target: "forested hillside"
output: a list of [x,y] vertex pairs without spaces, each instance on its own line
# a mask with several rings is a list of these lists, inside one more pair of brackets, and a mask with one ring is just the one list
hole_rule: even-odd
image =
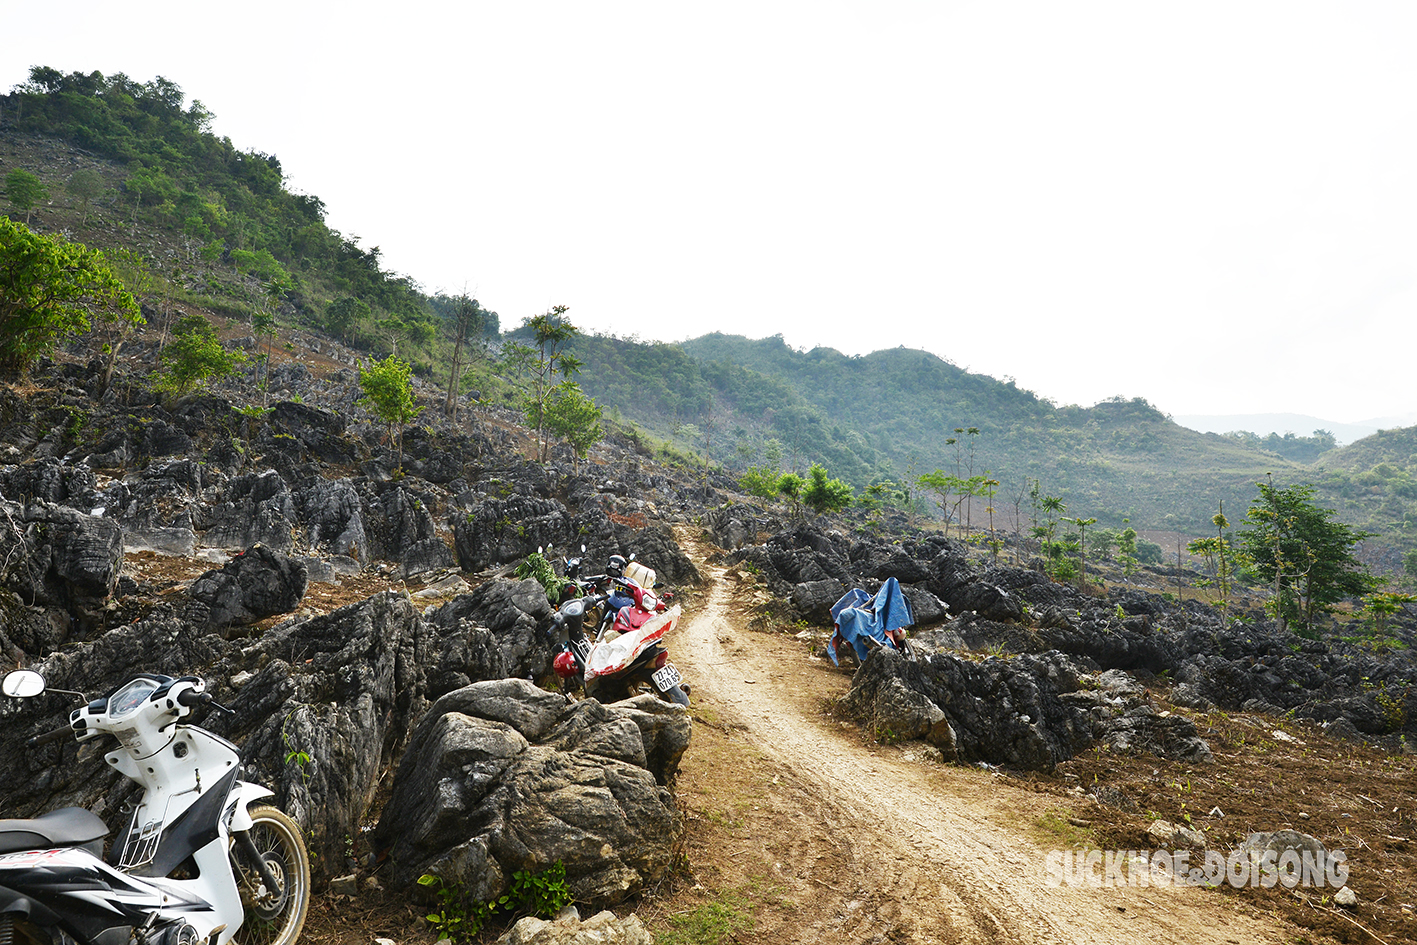
[[1184,430],[1144,400],[1116,398],[1090,407],[1056,406],[1013,384],[963,370],[927,352],[900,348],[852,358],[824,348],[799,353],[775,337],[759,341],[714,334],[688,341],[684,349],[704,359],[737,365],[776,376],[832,420],[829,429],[852,430],[897,471],[967,468],[987,470],[1001,482],[1001,494],[1011,500],[1028,491],[1028,482],[1037,479],[1043,492],[1063,498],[1071,511],[1116,526],[1124,516],[1143,526],[1204,533],[1221,502],[1238,518],[1254,493],[1254,481],[1270,472],[1284,478],[1302,475],[1301,465],[1228,438]]
[[[273,293],[297,319],[323,325],[326,305],[342,296],[361,300],[368,315],[352,327],[355,334],[386,345],[402,336],[417,339],[431,321],[427,300],[410,277],[383,270],[377,246],[367,250],[325,225],[325,206],[317,196],[287,191],[277,156],[234,148],[230,140],[211,133],[214,116],[196,99],[189,104],[181,87],[162,77],[141,83],[121,74],[63,73],[47,67],[34,67],[29,81],[0,98],[0,124],[11,137],[5,173],[17,168],[36,175],[47,191],[34,224],[43,231],[48,216],[73,238],[99,248],[127,247],[143,256],[158,291],[221,313],[244,315]],[[75,149],[64,155],[46,151],[26,134],[56,138]]]
[[[1343,520],[1378,534],[1385,567],[1400,567],[1401,552],[1417,547],[1417,430],[1388,431],[1309,461],[1331,441],[1199,434],[1179,426],[1146,400],[1118,398],[1089,407],[1059,406],[1013,383],[965,371],[930,353],[902,348],[849,357],[831,349],[793,350],[779,337],[755,340],[712,333],[678,345],[582,334],[572,344],[584,367],[576,380],[610,417],[666,440],[686,458],[739,471],[756,466],[802,471],[815,462],[860,490],[874,483],[902,493],[922,473],[983,474],[1000,480],[995,506],[1006,517],[1024,507],[1031,486],[1065,501],[1069,515],[1095,517],[1100,523],[1204,534],[1222,503],[1232,522],[1242,521],[1258,480],[1270,475],[1279,483],[1312,481]],[[237,325],[269,319],[280,328],[323,332],[379,359],[395,351],[429,382],[511,403],[518,394],[497,363],[503,319],[472,301],[426,295],[413,277],[384,270],[377,246],[366,249],[324,224],[325,206],[317,196],[287,191],[277,156],[239,149],[212,131],[214,116],[166,78],[141,83],[120,75],[70,73],[37,66],[29,82],[0,98],[0,175],[23,169],[43,188],[43,200],[7,193],[11,212],[41,232],[64,234],[94,247],[131,251],[122,268],[153,318],[194,310]],[[472,338],[457,347],[458,313],[473,305]]]

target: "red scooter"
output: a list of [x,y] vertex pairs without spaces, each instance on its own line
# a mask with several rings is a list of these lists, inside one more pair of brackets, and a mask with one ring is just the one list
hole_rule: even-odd
[[644,691],[653,692],[664,700],[688,707],[689,700],[682,676],[670,660],[662,639],[676,624],[682,612],[678,604],[666,609],[652,592],[627,579],[615,579],[615,589],[631,598],[633,602],[620,608],[610,626],[591,638],[584,631],[585,614],[607,599],[609,595],[594,594],[564,603],[553,617],[553,626],[561,642],[552,666],[566,688],[583,683],[586,696],[607,703],[623,700]]

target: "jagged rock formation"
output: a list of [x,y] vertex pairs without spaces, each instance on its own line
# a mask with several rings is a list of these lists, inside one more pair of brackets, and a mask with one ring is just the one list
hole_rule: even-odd
[[676,810],[667,786],[689,742],[691,724],[687,711],[647,695],[608,708],[593,700],[569,704],[564,696],[541,691],[522,679],[475,683],[441,697],[420,720],[373,839],[377,847],[388,851],[395,865],[394,882],[407,884],[426,871],[463,886],[479,902],[496,894],[516,870],[542,871],[559,860],[565,864],[568,883],[578,900],[614,903],[640,891],[646,882],[668,870],[679,831]]
[[[447,740],[416,735],[432,726],[495,727],[518,748],[501,771],[458,788],[472,802],[463,836],[398,828],[389,868],[406,882],[435,863],[469,862],[467,850],[492,836],[479,827],[495,808],[515,820],[515,832],[497,832],[478,882],[489,889],[523,865],[566,860],[573,886],[585,900],[615,901],[664,875],[682,829],[669,787],[691,733],[688,715],[657,700],[609,707],[542,692],[526,680],[550,673],[549,603],[535,580],[478,579],[479,587],[421,613],[407,593],[386,592],[321,616],[298,615],[258,634],[252,624],[299,608],[310,580],[378,568],[391,579],[433,574],[457,566],[456,531],[483,512],[498,519],[548,508],[560,548],[585,541],[588,559],[634,551],[663,577],[698,578],[664,525],[634,524],[650,496],[671,506],[682,501],[678,484],[658,476],[607,483],[529,464],[487,467],[495,437],[413,430],[405,443],[408,475],[396,479],[378,436],[328,411],[301,404],[276,405],[268,424],[253,430],[220,398],[201,396],[166,407],[155,400],[93,407],[81,449],[70,449],[68,428],[0,423],[0,451],[40,458],[0,469],[0,645],[15,663],[35,666],[57,687],[101,695],[140,672],[202,675],[233,716],[209,715],[202,724],[242,745],[251,778],[268,785],[306,831],[318,874],[344,871],[348,838],[359,837],[381,785],[397,798],[422,797],[423,789],[400,784],[456,764],[431,746]],[[0,803],[17,817],[65,803],[91,807],[116,824],[132,789],[97,756],[61,742],[26,753],[22,740],[63,720],[71,701],[52,692],[34,701],[0,700],[0,743],[18,763],[0,773]],[[126,537],[135,548],[186,555],[238,552],[178,593],[156,598],[122,572]],[[477,570],[509,564],[529,549],[477,535]],[[507,705],[546,705],[557,708],[542,724],[503,714]],[[491,686],[496,698],[468,701]],[[415,740],[419,750],[400,765]]]
[[[1123,669],[1173,692],[1179,704],[1293,714],[1329,725],[1336,734],[1369,739],[1396,750],[1417,745],[1417,671],[1408,653],[1383,654],[1336,640],[1307,640],[1278,632],[1260,619],[1227,627],[1221,614],[1202,603],[1171,601],[1133,589],[1114,590],[1103,597],[1088,596],[1031,568],[986,565],[960,545],[937,535],[894,541],[845,534],[804,521],[779,529],[760,544],[743,543],[745,537],[778,523],[731,505],[709,514],[709,533],[738,548],[724,557],[727,564],[751,564],[777,596],[789,598],[804,619],[829,626],[829,606],[851,586],[874,590],[885,577],[897,576],[917,615],[917,651],[986,650],[1068,658],[1078,676]],[[1174,721],[1150,719],[1144,707],[1132,705],[1105,726],[1063,719],[1052,704],[1039,666],[1024,663],[985,682],[981,669],[939,664],[936,656],[917,669],[899,668],[896,680],[874,678],[881,666],[859,675],[850,698],[850,709],[874,724],[882,718],[895,734],[949,744],[941,716],[983,688],[995,696],[1007,691],[1027,709],[1004,710],[993,720],[951,718],[961,756],[1031,767],[1049,767],[1092,738],[1188,757],[1191,735]],[[1019,687],[1043,686],[1042,696],[1020,696]],[[1056,694],[1078,704],[1075,685]],[[1018,730],[1010,719],[1028,715],[1027,730]]]
[[220,569],[207,572],[194,582],[189,591],[189,600],[182,617],[195,626],[208,631],[223,632],[233,627],[244,627],[270,616],[288,613],[297,608],[308,586],[308,568],[303,564],[258,544],[235,557]]
[[875,727],[878,737],[922,739],[938,747],[947,760],[980,761],[1023,769],[1047,771],[1100,740],[1116,750],[1149,750],[1162,756],[1207,761],[1211,752],[1190,720],[1158,711],[1131,678],[1117,671],[1089,678],[1059,652],[977,662],[939,653],[912,662],[893,650],[880,650],[870,655],[855,676],[842,707]]

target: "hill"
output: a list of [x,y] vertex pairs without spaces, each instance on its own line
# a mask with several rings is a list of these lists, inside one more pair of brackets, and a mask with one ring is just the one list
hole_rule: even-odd
[[[1377,533],[1380,545],[1369,557],[1392,569],[1417,542],[1410,456],[1399,437],[1381,433],[1310,463],[1314,446],[1198,433],[1180,426],[1145,400],[1118,398],[1089,407],[1059,406],[1010,382],[968,372],[928,352],[901,348],[851,358],[827,347],[797,352],[779,337],[756,340],[710,333],[678,346],[587,335],[575,342],[586,369],[578,380],[611,416],[664,440],[679,460],[711,462],[736,472],[758,464],[801,470],[818,461],[859,490],[876,483],[900,497],[919,474],[938,468],[958,474],[987,472],[1001,483],[995,505],[1005,520],[1023,518],[1031,485],[1063,499],[1072,515],[1095,517],[1102,523],[1201,534],[1222,502],[1233,522],[1242,518],[1258,480],[1313,481],[1346,521]],[[278,157],[239,149],[211,132],[212,116],[172,82],[35,69],[29,82],[0,98],[0,170],[25,169],[39,176],[50,198],[34,209],[34,228],[135,254],[131,275],[140,284],[150,315],[166,322],[188,309],[246,324],[274,297],[278,324],[338,337],[373,358],[399,352],[423,378],[447,385],[453,372],[453,300],[426,295],[411,277],[384,270],[377,246],[365,249],[325,225],[322,200],[286,190]],[[515,395],[485,356],[457,384],[487,400],[511,403]],[[482,312],[480,352],[494,351],[501,335],[498,313]],[[98,178],[90,194],[74,184],[80,170]]]
[[831,349],[796,352],[777,338],[756,341],[713,333],[684,343],[685,350],[707,361],[738,365],[778,379],[832,420],[832,428],[854,431],[896,471],[987,470],[1002,483],[1002,495],[1021,502],[1030,481],[1037,480],[1043,492],[1063,498],[1071,511],[1117,526],[1124,517],[1151,527],[1203,532],[1221,502],[1234,511],[1247,507],[1255,481],[1268,473],[1297,477],[1301,465],[1227,438],[1185,430],[1144,400],[1116,398],[1090,407],[1057,406],[1010,382],[970,373],[926,352],[901,348],[851,358]]

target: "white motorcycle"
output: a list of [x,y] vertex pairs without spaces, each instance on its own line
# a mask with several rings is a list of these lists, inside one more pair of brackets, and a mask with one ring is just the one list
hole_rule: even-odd
[[[216,706],[200,678],[141,674],[109,694],[72,711],[67,726],[29,740],[31,747],[70,734],[83,744],[110,735],[119,744],[104,756],[106,763],[144,788],[125,835],[115,840],[107,862],[102,857],[107,826],[96,814],[81,808],[62,808],[31,819],[0,820],[0,944],[28,945],[293,945],[304,924],[310,896],[309,860],[299,826],[283,812],[259,801],[274,795],[269,789],[237,779],[240,755],[232,743],[197,726],[181,722],[199,705]],[[18,670],[0,680],[0,692],[13,697],[35,697],[46,691],[45,679],[34,671]]]

